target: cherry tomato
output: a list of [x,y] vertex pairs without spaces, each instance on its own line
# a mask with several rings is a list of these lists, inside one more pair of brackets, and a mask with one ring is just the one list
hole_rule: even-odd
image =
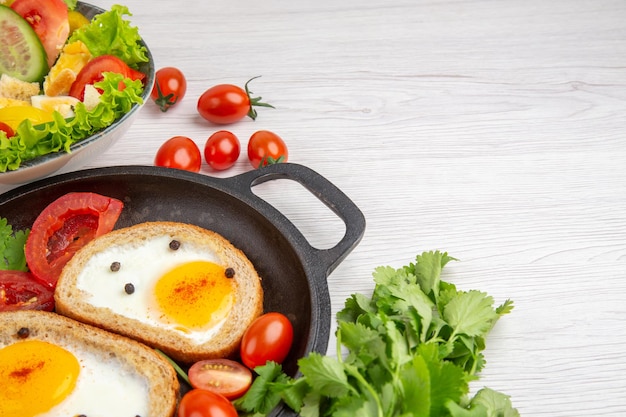
[[293,328],[291,323],[285,315],[277,312],[271,312],[263,315],[254,320],[245,332],[242,339],[240,351],[242,361],[247,366],[252,369],[258,366],[265,365],[267,361],[273,361],[281,364],[288,354],[292,344],[293,338]]
[[104,72],[113,72],[121,74],[127,78],[134,80],[144,80],[145,74],[131,68],[123,61],[118,57],[111,55],[103,55],[94,58],[85,65],[77,75],[76,79],[70,87],[69,95],[83,101],[85,86],[89,84],[93,84],[102,80]]
[[284,141],[276,134],[270,131],[262,130],[254,133],[251,137],[248,143],[248,158],[252,166],[256,168],[276,163],[287,162],[288,158],[288,150]]
[[47,55],[48,61],[48,65],[52,66],[60,52],[68,37],[70,29],[68,18],[68,9],[66,3],[62,0],[48,0],[44,2],[40,0],[16,0],[11,4],[11,8],[19,14],[30,24],[41,41]]
[[39,310],[52,311],[54,308],[54,293],[53,289],[36,281],[34,276],[29,272],[5,270],[0,270],[0,312],[4,311],[27,310]]
[[5,132],[8,139],[14,136],[15,134],[14,130],[7,124],[3,122],[0,122],[0,130]]
[[237,411],[230,401],[223,396],[203,389],[193,389],[184,395],[180,402],[178,410],[178,417],[238,417]]
[[158,70],[155,75],[155,83],[151,93],[152,100],[160,107],[161,111],[165,112],[184,97],[187,87],[186,80],[183,73],[179,69],[172,67],[166,67]]
[[76,192],[63,195],[46,207],[39,215],[34,222],[26,242],[25,249],[26,261],[30,270],[37,280],[50,288],[54,288],[62,269],[74,254],[78,250],[95,238],[112,230],[123,208],[123,203],[116,199],[89,192]]
[[193,388],[205,389],[221,395],[230,400],[238,398],[246,392],[250,386],[252,381],[252,374],[250,370],[239,363],[235,361],[227,359],[207,359],[195,363],[188,369],[188,377]]
[[270,104],[261,102],[262,97],[250,98],[251,93],[248,88],[248,84],[254,79],[259,77],[255,77],[247,81],[245,85],[245,90],[237,86],[229,84],[222,84],[211,87],[202,94],[198,100],[197,109],[201,116],[212,123],[219,124],[228,124],[236,122],[247,116],[255,120],[258,115],[254,107],[274,107]]
[[206,162],[215,170],[224,170],[233,166],[237,160],[240,154],[240,143],[237,137],[229,131],[222,130],[212,134],[208,139],[205,145],[204,154]]
[[192,139],[184,136],[175,136],[164,142],[158,150],[155,159],[155,165],[165,167],[179,169],[194,172],[199,172],[201,168],[202,158],[199,148]]

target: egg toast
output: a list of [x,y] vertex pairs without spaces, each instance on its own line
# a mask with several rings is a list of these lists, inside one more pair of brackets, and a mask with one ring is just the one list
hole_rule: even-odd
[[146,417],[170,417],[174,415],[179,394],[179,384],[174,369],[160,354],[140,343],[50,312],[24,311],[0,312],[0,376],[2,383],[0,394],[0,415],[7,417],[33,415],[57,416],[62,417],[82,415],[128,415]]
[[62,271],[55,292],[56,312],[134,339],[161,350],[178,362],[187,363],[210,358],[230,357],[236,354],[243,334],[251,322],[263,312],[263,293],[260,278],[253,265],[244,253],[219,234],[194,225],[174,222],[148,222],[116,230],[95,239],[78,251]]

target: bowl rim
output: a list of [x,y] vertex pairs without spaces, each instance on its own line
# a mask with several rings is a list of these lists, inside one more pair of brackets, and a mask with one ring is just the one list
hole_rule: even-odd
[[[69,151],[61,150],[36,157],[26,161],[22,161],[19,167],[14,170],[8,170],[0,174],[0,179],[4,174],[8,175],[15,174],[37,168],[60,157],[70,157],[72,153],[76,152],[92,144],[103,137],[117,129],[149,100],[155,79],[155,69],[153,57],[149,47],[141,36],[139,42],[145,48],[148,61],[142,65],[147,65],[147,71],[144,85],[144,89],[141,95],[143,103],[139,104],[135,103],[127,113],[107,127],[71,145]],[[77,1],[76,10],[83,12],[87,9],[92,14],[91,18],[96,15],[105,12],[106,10],[97,6],[88,3]],[[52,172],[45,175],[53,174]]]

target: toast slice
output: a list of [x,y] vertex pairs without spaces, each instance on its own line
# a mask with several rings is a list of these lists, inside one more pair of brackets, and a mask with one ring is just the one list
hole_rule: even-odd
[[[197,226],[178,222],[147,222],[113,231],[93,240],[74,255],[61,274],[55,292],[56,312],[134,339],[161,350],[174,359],[184,364],[210,358],[232,357],[236,354],[243,334],[251,322],[263,312],[263,292],[260,278],[249,259],[221,235]],[[164,315],[154,302],[156,284],[168,270],[197,259],[207,260],[221,268],[222,280],[226,280],[231,287],[228,292],[229,307],[220,310],[220,315],[209,325],[191,328]],[[176,299],[172,302],[184,305],[197,293],[209,294],[214,288],[189,286],[173,292]],[[187,315],[191,317],[214,308],[213,304],[206,308],[190,309]],[[128,284],[132,284],[132,294],[124,293]],[[218,298],[211,302],[222,305],[224,299]],[[175,249],[167,248],[172,241],[178,245]],[[115,273],[108,270],[113,264],[117,264]]]
[[[157,352],[140,343],[73,320],[51,312],[35,311],[0,312],[0,350],[27,341],[41,341],[58,346],[72,353],[81,367],[77,382],[71,393],[55,411],[67,415],[102,413],[110,415],[123,411],[127,415],[137,415],[141,413],[142,417],[170,417],[174,415],[179,394],[179,385],[176,373],[170,364]],[[38,389],[28,385],[37,384],[37,369],[45,369],[45,350],[41,350],[37,356],[37,366],[29,367],[28,362],[16,363],[16,370],[7,372],[14,378],[3,378],[3,389],[11,390]],[[118,385],[120,389],[132,396],[128,402],[119,397],[119,392],[98,389],[111,384]],[[46,380],[42,391],[53,391],[58,388]],[[24,402],[43,402],[39,391],[36,398],[26,398]],[[18,357],[13,353],[8,362],[8,366]],[[2,366],[7,366],[6,359]]]

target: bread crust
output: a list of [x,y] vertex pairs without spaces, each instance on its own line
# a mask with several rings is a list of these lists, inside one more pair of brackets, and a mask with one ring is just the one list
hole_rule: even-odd
[[[140,343],[125,337],[102,330],[51,312],[22,310],[24,311],[0,312],[0,348],[7,346],[22,340],[40,340],[52,343],[78,345],[105,361],[114,356],[124,369],[132,373],[140,375],[148,381],[150,412],[148,417],[170,417],[174,415],[179,395],[179,383],[175,371],[169,363],[155,351]],[[28,329],[26,338],[18,334],[22,328]]]
[[[261,285],[261,280],[252,264],[244,254],[221,235],[194,225],[174,222],[148,222],[116,230],[95,239],[77,252],[65,267],[59,279],[55,292],[56,311],[60,314],[134,339],[161,350],[176,361],[187,364],[204,359],[213,358],[232,357],[238,350],[243,333],[252,321],[262,313],[263,305],[263,291]],[[86,294],[76,286],[77,278],[87,261],[94,255],[112,246],[129,244],[138,245],[144,240],[167,234],[171,239],[208,248],[216,254],[224,267],[232,267],[236,272],[233,278],[236,301],[225,323],[216,335],[207,342],[199,344],[183,337],[176,331],[150,325],[116,313],[112,308],[95,307],[86,301]]]

